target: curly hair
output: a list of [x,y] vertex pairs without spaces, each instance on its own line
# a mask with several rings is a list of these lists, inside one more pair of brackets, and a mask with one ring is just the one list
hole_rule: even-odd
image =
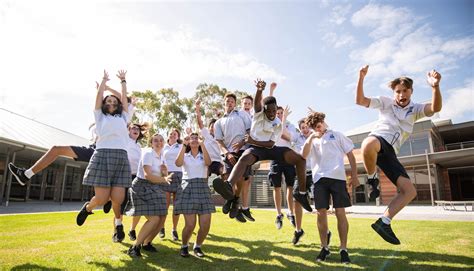
[[316,127],[318,123],[320,123],[324,122],[325,118],[325,114],[321,112],[311,112],[305,120],[305,122],[309,127],[314,128]]

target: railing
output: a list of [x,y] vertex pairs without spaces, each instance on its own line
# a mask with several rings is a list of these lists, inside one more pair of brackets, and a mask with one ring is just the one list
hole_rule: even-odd
[[474,141],[463,141],[465,142],[461,142],[446,144],[445,146],[446,150],[453,150],[469,148],[473,148],[474,146]]

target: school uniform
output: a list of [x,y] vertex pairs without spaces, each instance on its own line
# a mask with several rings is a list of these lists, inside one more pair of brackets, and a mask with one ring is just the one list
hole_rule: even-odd
[[[136,178],[140,160],[141,160],[142,152],[140,145],[134,140],[130,138],[129,139],[127,149],[127,154],[131,169],[130,185],[135,178]],[[124,201],[123,202],[121,206],[121,213],[123,214],[126,207],[127,203],[129,200],[129,195],[128,188],[126,188]]]
[[330,196],[332,196],[333,204],[334,208],[343,208],[351,206],[350,199],[346,186],[346,177],[344,163],[344,156],[352,150],[354,146],[351,140],[341,133],[333,130],[327,130],[325,134],[320,138],[313,139],[310,153],[313,178],[313,190],[315,202],[315,208],[320,209],[324,208],[329,209],[329,204]]
[[400,176],[409,177],[405,169],[396,156],[404,142],[408,139],[413,130],[414,123],[419,119],[425,117],[424,109],[425,105],[416,103],[412,101],[405,107],[400,107],[394,99],[382,96],[370,98],[369,108],[375,109],[379,109],[379,119],[369,136],[374,136],[379,140],[381,147],[377,157],[377,165],[395,185],[397,180]]
[[182,214],[207,214],[214,213],[216,210],[211,198],[211,193],[208,185],[207,174],[207,167],[205,164],[203,153],[199,152],[196,157],[192,156],[191,151],[184,154],[183,162],[184,176],[181,184],[178,190],[176,199],[173,211],[175,215]]
[[124,111],[119,115],[102,114],[102,109],[94,110],[94,114],[96,126],[96,133],[98,137],[96,144],[96,148],[85,171],[83,182],[84,185],[103,187],[130,187],[130,182],[131,171],[127,153],[127,147],[129,139],[129,135],[127,125],[129,118],[129,114]]
[[221,174],[222,162],[221,154],[220,153],[220,149],[217,140],[212,136],[207,128],[203,127],[201,130],[201,134],[204,139],[204,143],[206,150],[207,150],[211,160],[211,164],[208,168],[208,175],[214,174],[219,175]]
[[168,173],[173,173],[172,179],[170,184],[160,184],[162,189],[167,192],[176,193],[180,184],[181,184],[183,174],[181,167],[177,167],[175,163],[177,157],[180,151],[182,144],[176,143],[170,145],[166,143],[163,152],[164,160],[167,166]]
[[[313,178],[312,179],[311,157],[307,157],[306,160],[306,187],[307,191],[308,191],[312,190]],[[307,138],[301,133],[299,133],[294,143],[294,149],[297,153],[302,154],[303,148]],[[294,186],[294,191],[299,191],[298,188],[298,182],[296,182]],[[310,193],[310,196],[313,197],[313,193]]]
[[162,216],[167,215],[168,209],[166,203],[166,193],[162,190],[162,186],[151,182],[145,179],[144,166],[150,166],[152,174],[158,176],[162,176],[160,168],[164,163],[163,157],[161,154],[157,154],[153,149],[149,149],[144,151],[138,166],[137,177],[133,180],[131,188],[129,190],[129,201],[126,208],[126,214],[130,216]]
[[[271,186],[276,187],[281,187],[282,180],[283,174],[285,177],[285,182],[287,187],[293,187],[295,182],[296,175],[296,171],[295,166],[284,162],[285,161],[280,161],[272,160],[270,164],[270,170],[268,176]],[[284,139],[280,137],[276,139],[275,146],[280,147],[284,147],[291,148],[291,143],[295,141],[297,137],[296,129],[294,125],[287,121],[285,124],[285,128],[286,128],[290,136],[290,141]]]
[[[248,113],[236,110],[227,113],[214,124],[214,131],[216,140],[222,140],[227,148],[237,161],[241,157],[244,151],[247,147],[246,145],[242,146],[238,153],[233,151],[232,145],[241,141],[244,140],[246,133],[251,127],[252,122]],[[224,162],[225,169],[225,173],[230,174],[234,165],[225,157]],[[244,174],[244,177],[248,177],[250,172],[250,168],[249,166]]]

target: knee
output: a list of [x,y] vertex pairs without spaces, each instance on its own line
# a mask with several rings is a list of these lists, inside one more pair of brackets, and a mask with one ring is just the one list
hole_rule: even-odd
[[416,198],[417,194],[416,188],[415,188],[413,184],[411,184],[407,190],[405,192],[406,196],[412,200]]
[[339,220],[339,218],[344,218],[346,214],[345,211],[345,209],[343,208],[336,208],[335,211],[336,216]]
[[376,149],[379,143],[378,144],[378,139],[374,137],[368,137],[364,139],[361,146],[362,153],[365,155],[375,152],[376,152]]
[[322,209],[318,209],[317,211],[318,217],[318,219],[322,218],[326,218],[327,216],[327,210],[323,208]]

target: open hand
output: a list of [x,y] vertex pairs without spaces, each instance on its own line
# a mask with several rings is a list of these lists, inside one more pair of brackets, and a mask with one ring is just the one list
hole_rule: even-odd
[[257,88],[257,90],[263,91],[264,90],[266,86],[266,82],[262,80],[259,78],[258,78],[254,81]]
[[119,70],[116,76],[121,80],[125,80],[126,75],[127,71],[123,70]]

